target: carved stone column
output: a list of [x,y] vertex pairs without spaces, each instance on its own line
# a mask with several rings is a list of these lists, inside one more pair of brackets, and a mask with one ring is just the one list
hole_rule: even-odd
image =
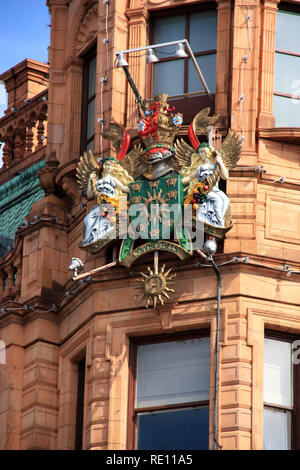
[[9,294],[11,294],[14,286],[15,280],[15,269],[11,264],[7,269],[8,278],[7,279],[7,290]]
[[65,152],[64,157],[67,161],[78,157],[80,147],[81,117],[82,86],[83,60],[80,58],[70,58],[65,65],[66,88],[72,91],[66,98],[66,116],[65,127],[66,131],[65,138]]
[[23,156],[25,152],[25,137],[23,132],[21,129],[17,129],[15,134],[14,143],[14,155],[15,159],[20,160]]
[[232,130],[236,130],[244,139],[239,165],[257,165],[256,140],[256,129],[258,109],[258,94],[259,60],[260,20],[260,2],[257,0],[236,0],[234,4],[232,34],[232,63],[231,102],[231,121],[230,126]]
[[46,118],[46,116],[40,116],[38,121],[37,128],[37,143],[36,150],[38,150],[43,147],[44,143],[45,142],[43,142],[45,138],[44,133],[45,130],[44,121]]
[[[65,89],[68,89],[71,96],[71,89],[66,82],[63,65],[66,58],[66,50],[72,39],[68,36],[69,20],[69,1],[65,0],[51,0],[49,3],[51,14],[51,40],[49,52],[50,58],[50,65],[49,72],[50,76],[48,98],[47,153],[55,150],[60,161],[64,161],[64,148],[66,144],[65,127],[66,118],[71,115],[69,109],[67,112],[65,103],[66,99]],[[73,96],[73,101],[77,101],[77,97]]]
[[260,105],[260,111],[258,119],[258,127],[261,128],[275,127],[275,118],[273,114],[273,103],[274,69],[275,38],[276,32],[276,17],[278,0],[265,0],[262,4],[262,45],[261,49],[262,53],[261,60]]
[[25,156],[30,155],[28,154],[32,153],[33,145],[34,134],[33,130],[32,130],[34,126],[34,122],[32,121],[28,121],[26,124],[26,128],[25,145],[25,149],[26,151]]
[[220,124],[225,127],[228,127],[228,116],[229,112],[228,105],[229,102],[228,97],[230,90],[228,85],[230,81],[230,59],[231,29],[231,22],[232,8],[230,0],[218,0],[218,8],[217,47],[216,68],[217,72],[216,77],[215,108],[215,112],[219,114],[221,119]]
[[9,167],[12,161],[13,156],[12,147],[12,137],[8,136],[5,136],[3,140],[5,144],[3,150],[3,161],[4,167]]
[[[129,41],[128,48],[130,49],[145,46],[147,45],[147,27],[148,11],[144,5],[136,8],[129,9],[125,12],[129,18]],[[128,56],[128,60],[130,73],[142,97],[145,97],[146,73],[146,69],[145,56],[140,53],[132,53]],[[130,128],[136,128],[137,115],[136,100],[135,96],[128,85],[127,116],[127,126]]]

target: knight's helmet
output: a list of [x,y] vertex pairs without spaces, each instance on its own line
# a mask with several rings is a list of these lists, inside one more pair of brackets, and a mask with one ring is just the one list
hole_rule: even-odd
[[183,116],[178,113],[174,114],[175,107],[170,107],[167,101],[168,94],[159,94],[154,96],[151,110],[146,112],[147,117],[143,118],[138,121],[138,132],[144,143],[145,147],[145,159],[148,163],[152,163],[170,158],[175,152],[173,145],[176,136],[183,121]]

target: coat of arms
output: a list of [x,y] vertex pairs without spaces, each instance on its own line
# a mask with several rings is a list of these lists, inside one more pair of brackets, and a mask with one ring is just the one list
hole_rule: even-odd
[[[219,116],[210,116],[209,108],[200,111],[189,126],[188,143],[182,138],[176,138],[183,121],[182,115],[174,112],[176,108],[169,106],[166,94],[154,96],[153,102],[144,115],[140,114],[138,125],[139,143],[133,145],[129,151],[130,137],[118,124],[111,123],[108,131],[102,135],[111,140],[117,151],[117,159],[110,156],[102,158],[101,163],[97,162],[90,151],[81,157],[77,169],[77,177],[82,191],[86,197],[95,201],[95,205],[84,219],[84,232],[80,247],[94,254],[109,243],[113,243],[118,238],[123,239],[119,252],[119,263],[129,267],[143,254],[154,252],[155,265],[151,275],[151,283],[147,275],[144,282],[145,291],[156,305],[157,299],[163,304],[162,294],[166,295],[166,278],[163,271],[158,272],[158,251],[170,251],[183,260],[193,254],[193,245],[188,227],[182,227],[182,213],[185,208],[190,210],[191,218],[190,229],[198,222],[202,224],[205,236],[221,239],[232,226],[229,197],[218,187],[220,178],[227,179],[229,170],[235,166],[239,158],[241,147],[238,136],[230,131],[218,150],[206,142],[199,142],[197,135],[206,135],[206,129],[214,123]],[[156,286],[152,294],[148,286]]]

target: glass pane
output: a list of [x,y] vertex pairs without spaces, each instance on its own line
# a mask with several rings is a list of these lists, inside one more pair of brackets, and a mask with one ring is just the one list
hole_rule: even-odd
[[87,139],[88,139],[93,135],[94,135],[95,121],[94,117],[95,107],[95,99],[93,99],[88,105],[88,110],[87,129]]
[[191,15],[190,20],[190,37],[189,41],[191,48],[193,52],[197,52],[209,50],[216,49],[217,45],[217,13],[216,9],[211,11],[201,12]]
[[265,408],[264,411],[264,450],[287,450],[291,449],[291,412],[284,410],[280,410]]
[[185,341],[169,342],[138,346],[137,367],[137,382],[136,407],[142,407],[160,405],[184,403],[209,399],[209,362],[210,342],[209,337]]
[[[196,59],[202,74],[211,93],[215,93],[216,77],[216,54],[210,54],[205,56],[197,57]],[[204,91],[204,88],[198,74],[197,73],[194,65],[191,59],[189,59],[188,70],[188,92]]]
[[166,93],[170,96],[184,93],[184,60],[177,60],[175,61],[171,61],[160,63],[154,64],[153,73],[153,96],[159,93]]
[[[157,44],[174,41],[178,40],[185,39],[185,18],[184,14],[179,16],[175,16],[158,19],[154,21],[153,26],[153,44]],[[176,49],[176,45],[161,48],[154,51],[158,58],[166,57],[169,55],[173,55]]]
[[264,402],[280,405],[291,406],[293,405],[292,398],[292,354],[291,343],[280,341],[279,340],[265,339],[264,344]]
[[142,450],[152,449],[155,450],[208,450],[209,420],[209,411],[208,407],[202,407],[200,408],[174,410],[161,412],[145,413],[139,414],[137,418],[137,449]]
[[281,10],[277,12],[276,40],[275,47],[277,49],[296,53],[300,53],[299,31],[300,27],[300,14],[298,13],[286,11]]
[[274,90],[276,92],[290,94],[296,94],[300,95],[300,57],[293,56],[279,53],[275,53],[275,62],[274,75],[275,73]]
[[274,113],[276,120],[276,127],[300,127],[300,100],[274,95]]
[[88,94],[88,98],[90,98],[94,93],[95,95],[96,83],[96,57],[92,59],[89,65],[89,81]]

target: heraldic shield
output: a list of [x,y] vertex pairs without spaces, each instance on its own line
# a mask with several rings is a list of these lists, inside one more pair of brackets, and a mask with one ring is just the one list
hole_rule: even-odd
[[[164,177],[154,181],[144,180],[137,180],[129,185],[129,216],[128,237],[124,239],[121,248],[119,258],[121,262],[127,257],[133,248],[134,241],[138,239],[145,242],[152,242],[156,243],[160,240],[169,240],[174,238],[174,234],[177,224],[181,222],[184,194],[182,182],[182,175],[175,175]],[[173,245],[169,241],[168,244]]]
[[181,215],[181,210],[183,202],[183,188],[181,175],[173,175],[168,177],[164,177],[154,181],[145,180],[141,180],[134,182],[129,185],[130,190],[129,199],[130,203],[129,214],[130,221],[129,234],[130,238],[139,238],[151,241],[162,239],[169,239],[173,237],[174,229]]

